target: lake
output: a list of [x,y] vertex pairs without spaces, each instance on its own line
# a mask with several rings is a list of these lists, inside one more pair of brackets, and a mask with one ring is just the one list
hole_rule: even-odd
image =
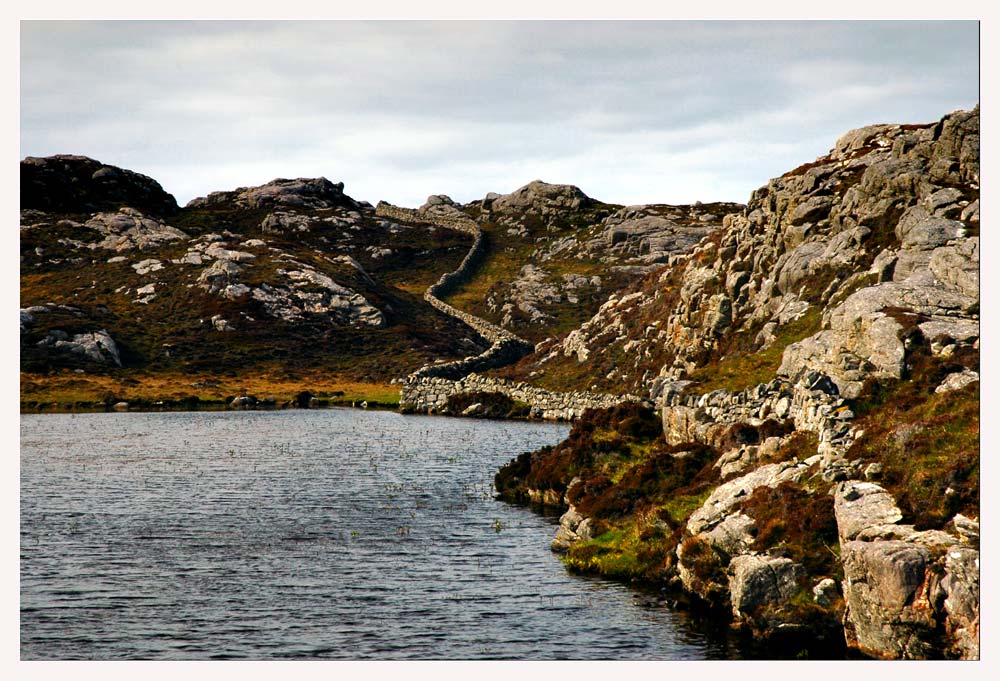
[[549,548],[557,520],[495,500],[492,479],[497,468],[520,452],[559,442],[568,432],[567,425],[400,415],[392,412],[333,409],[257,412],[25,415],[21,416],[21,577],[20,628],[22,659],[354,659],[578,659],[655,660],[733,658],[736,654],[724,638],[702,629],[684,613],[649,605],[623,584],[570,575]]

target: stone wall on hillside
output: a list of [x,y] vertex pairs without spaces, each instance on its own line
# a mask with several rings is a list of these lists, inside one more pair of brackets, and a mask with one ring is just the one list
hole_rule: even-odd
[[476,373],[511,364],[534,351],[534,346],[509,331],[476,316],[460,310],[439,299],[469,280],[486,253],[483,232],[476,222],[448,204],[436,204],[439,210],[431,211],[408,209],[381,202],[376,207],[377,216],[405,222],[431,225],[461,231],[474,237],[473,245],[457,269],[444,275],[424,293],[424,299],[436,309],[465,323],[491,343],[490,348],[478,355],[450,362],[422,367],[408,377],[402,389],[400,406],[403,410],[427,413],[443,413],[447,411],[448,397],[473,392],[498,393],[531,406],[531,416],[550,420],[572,420],[579,417],[587,408],[608,408],[626,401],[644,401],[639,397],[579,392],[569,393],[549,391],[526,384],[485,377]]
[[655,400],[661,409],[665,438],[670,445],[696,441],[716,447],[732,426],[738,423],[760,428],[768,420],[780,422],[791,421],[795,429],[817,433],[820,453],[837,457],[843,454],[853,441],[850,422],[854,415],[829,378],[821,373],[814,372],[793,383],[779,376],[768,383],[754,386],[738,392],[719,390],[703,394],[682,394],[687,381],[670,382],[663,385]]

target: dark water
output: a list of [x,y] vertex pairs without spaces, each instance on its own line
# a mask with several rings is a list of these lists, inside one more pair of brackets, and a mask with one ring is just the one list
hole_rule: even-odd
[[733,656],[725,641],[701,632],[676,611],[641,606],[632,592],[619,584],[571,576],[548,548],[555,520],[493,500],[492,472],[517,453],[562,440],[568,428],[551,424],[477,421],[343,410],[280,412],[44,415],[21,418],[21,659],[701,659]]

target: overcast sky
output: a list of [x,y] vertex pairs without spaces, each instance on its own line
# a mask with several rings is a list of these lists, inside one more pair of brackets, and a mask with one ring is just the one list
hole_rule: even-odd
[[492,191],[506,193],[534,179],[575,184],[595,198],[622,204],[726,200],[743,202],[770,178],[824,153],[849,129],[876,122],[926,122],[978,102],[978,24],[971,22],[25,22],[21,24],[21,155],[82,154],[154,177],[183,204],[210,191],[264,183],[277,177],[323,177],[342,182],[354,198],[415,206],[435,192],[466,202]]

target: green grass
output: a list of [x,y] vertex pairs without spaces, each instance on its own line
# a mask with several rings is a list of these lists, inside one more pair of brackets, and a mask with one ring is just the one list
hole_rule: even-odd
[[908,406],[891,393],[880,406],[871,409],[858,425],[866,432],[849,450],[849,458],[881,463],[883,468],[880,483],[892,493],[904,515],[904,521],[914,523],[918,529],[938,529],[958,513],[971,517],[979,517],[980,406],[979,387],[977,383],[960,390],[942,394],[931,394],[921,401]]
[[821,311],[819,307],[812,307],[800,318],[780,328],[775,340],[766,348],[758,352],[739,350],[697,369],[688,377],[697,384],[688,389],[704,393],[720,389],[736,392],[772,380],[781,363],[784,350],[790,344],[801,340],[815,333],[820,329]]
[[659,506],[663,512],[667,514],[672,522],[678,526],[684,523],[694,511],[701,507],[711,494],[712,488],[706,488],[699,492],[687,494],[679,494],[670,498]]
[[572,546],[562,560],[570,571],[586,574],[596,574],[607,578],[630,582],[653,582],[663,578],[675,545],[669,535],[658,525],[649,523],[647,519],[633,516],[589,541],[580,542]]

